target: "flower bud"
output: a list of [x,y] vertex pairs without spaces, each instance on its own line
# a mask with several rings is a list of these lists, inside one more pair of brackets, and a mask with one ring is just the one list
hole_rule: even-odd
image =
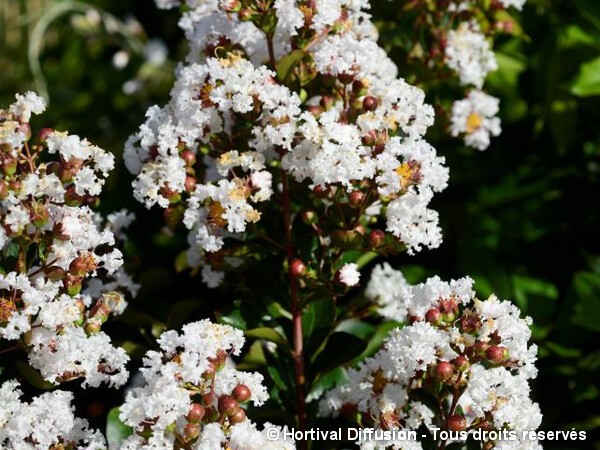
[[377,109],[378,105],[378,100],[376,97],[370,96],[366,96],[363,100],[363,109],[367,111],[374,111]]
[[439,309],[437,308],[433,308],[429,310],[428,310],[425,315],[425,320],[432,325],[436,326],[441,324],[442,320],[442,315]]
[[301,218],[304,223],[308,225],[309,225],[313,224],[317,222],[317,214],[312,210],[305,210],[301,212]]
[[233,389],[232,393],[232,397],[236,400],[241,403],[243,403],[247,401],[251,398],[251,392],[249,388],[245,385],[241,384],[239,384]]
[[212,406],[213,402],[214,402],[215,396],[214,392],[210,392],[205,394],[202,396],[202,402],[206,408]]
[[447,323],[451,323],[455,320],[458,313],[458,305],[454,299],[447,300],[443,300],[440,302],[439,309],[442,314],[442,320]]
[[234,424],[237,423],[243,422],[246,418],[246,414],[244,410],[244,409],[237,407],[234,411],[229,417],[230,422]]
[[65,204],[68,206],[76,207],[81,206],[84,200],[84,198],[76,193],[74,188],[75,187],[71,186],[66,190],[65,195]]
[[221,3],[221,4],[224,11],[228,13],[236,13],[240,11],[242,7],[242,3],[238,0],[226,0]]
[[376,229],[374,229],[369,233],[368,238],[368,242],[371,248],[376,248],[382,245],[385,241],[385,234],[382,230]]
[[366,146],[373,146],[378,143],[379,139],[379,138],[378,134],[376,130],[369,130],[361,139],[362,144]]
[[454,367],[459,371],[463,372],[467,370],[469,368],[470,364],[468,359],[464,356],[461,355],[459,356],[453,360]]
[[321,186],[322,185],[318,185],[313,188],[313,194],[318,198],[322,199],[328,197],[330,191],[329,188]]
[[44,226],[48,222],[50,215],[48,210],[43,204],[39,203],[33,203],[31,207],[30,213],[30,217],[31,221],[36,228],[40,228]]
[[318,105],[311,105],[307,107],[308,112],[312,114],[313,116],[318,117],[321,115],[323,111],[323,107],[322,107]]
[[253,12],[251,9],[247,8],[243,8],[239,10],[238,16],[239,20],[243,22],[247,21],[251,21],[255,19],[257,17],[257,13]]
[[508,350],[504,347],[493,345],[487,349],[486,353],[486,357],[490,363],[497,365],[501,364],[508,359]]
[[367,87],[367,83],[364,82],[366,81],[360,80],[354,80],[352,84],[352,91],[355,95],[360,96]]
[[222,395],[218,400],[218,409],[219,413],[229,415],[233,414],[238,406],[238,403],[230,396],[226,395]]
[[445,381],[451,378],[454,373],[454,366],[450,363],[445,361],[441,361],[434,366],[433,374],[434,374],[436,378],[440,379],[441,381]]
[[348,197],[350,206],[354,207],[352,208],[357,208],[361,206],[365,198],[365,194],[362,192],[357,190],[350,193]]
[[188,421],[193,423],[197,423],[201,421],[205,415],[205,410],[203,406],[198,403],[192,403],[192,404],[188,413],[187,416]]
[[185,189],[188,193],[190,193],[194,192],[197,183],[196,178],[191,176],[187,176],[184,183]]
[[67,294],[72,297],[76,296],[81,292],[82,286],[82,281],[80,277],[77,277],[69,273],[67,273],[63,281],[63,285],[66,290]]
[[306,272],[306,267],[304,263],[299,259],[295,259],[291,262],[290,267],[290,272],[293,276],[298,277],[303,276]]
[[47,139],[50,135],[54,133],[54,130],[51,128],[42,128],[38,133],[37,137],[37,141],[38,143],[43,145],[46,143]]
[[467,426],[465,416],[456,414],[449,417],[447,423],[448,429],[451,431],[465,431]]
[[93,320],[94,321],[89,321],[85,323],[84,328],[84,330],[88,336],[95,335],[99,333],[101,329],[101,323],[97,321]]
[[184,426],[184,433],[186,441],[188,441],[196,439],[200,434],[200,428],[199,424],[195,423],[189,423]]
[[334,105],[335,101],[334,97],[329,95],[325,95],[321,97],[320,101],[320,105],[324,110],[328,110]]
[[339,74],[338,74],[337,78],[342,84],[347,85],[353,82],[354,78],[354,75],[349,73],[344,72]]
[[184,161],[186,165],[186,166],[190,167],[194,165],[196,161],[196,155],[193,151],[189,150],[184,150],[180,155],[180,156]]

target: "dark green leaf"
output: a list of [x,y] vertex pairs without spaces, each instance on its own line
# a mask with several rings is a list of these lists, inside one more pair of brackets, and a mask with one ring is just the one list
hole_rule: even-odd
[[53,389],[57,386],[43,379],[40,373],[35,369],[28,364],[23,361],[16,361],[15,364],[18,371],[20,375],[24,378],[33,386],[37,388],[46,390]]
[[175,329],[180,328],[183,324],[187,323],[189,318],[196,310],[200,308],[201,302],[197,300],[188,299],[186,300],[182,300],[177,302],[170,307],[166,324],[168,329]]
[[133,429],[122,422],[119,418],[119,414],[120,412],[118,407],[116,407],[111,409],[107,417],[106,432],[106,436],[108,443],[111,448],[117,447],[128,437],[133,433]]
[[588,272],[581,272],[575,275],[573,286],[575,299],[574,312],[571,321],[576,324],[587,328],[594,331],[600,332],[600,322],[597,317],[600,317],[600,275]]
[[318,354],[314,363],[314,367],[317,373],[324,373],[334,368],[339,367],[351,361],[362,353],[367,346],[367,343],[361,339],[351,334],[344,332],[335,332],[330,337],[322,352]]
[[289,351],[289,344],[285,337],[281,333],[276,330],[272,328],[266,327],[262,327],[244,331],[245,336],[252,339],[262,339],[267,341],[272,342],[285,349]]
[[297,49],[282,58],[277,65],[277,77],[280,81],[285,82],[288,78],[295,67],[299,64],[301,60],[308,56],[306,52],[302,50]]
[[240,329],[246,329],[246,322],[242,314],[241,307],[241,301],[237,300],[223,308],[215,314],[218,322],[224,324]]

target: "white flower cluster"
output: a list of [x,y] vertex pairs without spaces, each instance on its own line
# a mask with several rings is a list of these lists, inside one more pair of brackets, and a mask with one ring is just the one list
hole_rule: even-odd
[[53,392],[45,393],[33,399],[29,404],[21,401],[22,393],[16,381],[7,381],[0,386],[0,446],[4,449],[27,450],[53,450],[57,449],[90,450],[103,450],[107,448],[104,438],[98,431],[89,429],[87,421],[74,416],[74,407],[70,405],[73,398],[73,393],[58,390]]
[[473,85],[480,90],[483,85],[484,81],[488,73],[497,69],[497,62],[489,43],[481,32],[477,23],[462,22],[457,30],[451,30],[448,34],[447,45],[445,50],[446,58],[446,63],[449,68],[457,72],[462,85]]
[[[529,345],[531,318],[520,319],[520,310],[508,301],[500,301],[494,296],[484,301],[476,299],[471,279],[465,278],[447,283],[435,277],[424,283],[411,287],[405,283],[388,298],[383,294],[392,279],[401,280],[400,275],[387,265],[374,270],[374,277],[367,290],[367,295],[383,303],[386,311],[394,311],[396,320],[403,321],[410,317],[410,325],[392,330],[379,353],[349,371],[349,383],[329,392],[320,404],[321,414],[360,413],[365,421],[374,420],[377,426],[386,429],[403,427],[415,430],[420,424],[433,425],[455,431],[467,430],[471,426],[488,426],[494,429],[527,430],[539,428],[541,415],[538,405],[531,401],[528,380],[538,375],[535,365],[537,346]],[[417,390],[428,395],[431,401],[445,407],[455,405],[440,418],[438,412],[418,401],[412,393]],[[541,448],[537,442],[523,443],[526,448],[537,449]],[[501,442],[496,442],[498,448],[513,448]],[[395,302],[402,304],[394,310],[390,306]],[[377,443],[384,448],[394,443]],[[462,413],[457,412],[456,405],[460,405]]]
[[126,305],[124,291],[135,294],[137,286],[122,269],[122,254],[116,247],[114,228],[123,239],[121,229],[134,218],[125,212],[109,216],[108,223],[103,229],[101,219],[85,203],[93,203],[114,163],[113,156],[79,137],[48,129],[42,129],[35,143],[29,143],[31,131],[28,121],[31,115],[43,112],[45,108],[44,100],[31,92],[17,96],[17,101],[6,111],[0,111],[0,250],[4,252],[2,264],[5,273],[0,275],[0,339],[21,340],[29,352],[29,362],[49,381],[55,383],[85,376],[84,385],[96,386],[103,382],[121,386],[127,379],[125,367],[128,358],[124,350],[113,347],[108,336],[99,329],[110,314],[121,314]]
[[476,24],[466,22],[461,24],[457,30],[451,30],[448,35],[448,42],[446,48],[446,64],[458,73],[462,85],[473,85],[476,89],[469,92],[464,100],[455,101],[452,106],[450,131],[453,137],[463,136],[466,145],[483,151],[490,145],[490,136],[497,136],[501,133],[500,120],[496,116],[499,111],[499,100],[481,91],[487,73],[497,69],[497,62],[488,42]]
[[228,326],[212,324],[208,319],[183,326],[181,335],[174,331],[168,331],[162,334],[158,341],[162,351],[151,351],[147,353],[141,371],[145,380],[145,385],[129,391],[119,417],[126,424],[134,428],[135,433],[123,442],[121,449],[162,449],[175,448],[176,442],[185,442],[190,449],[211,450],[225,446],[232,449],[294,449],[293,442],[274,442],[267,439],[266,430],[273,426],[266,423],[264,432],[258,431],[255,425],[247,419],[240,404],[250,401],[259,406],[266,401],[268,396],[262,383],[263,377],[258,373],[243,372],[236,370],[228,360],[228,355],[237,355],[244,343],[242,332]]
[[[151,108],[148,112],[148,121],[126,149],[125,157],[128,170],[139,174],[134,182],[134,196],[148,207],[156,203],[165,208],[170,204],[168,196],[188,190],[189,196],[182,221],[191,232],[190,239],[195,243],[190,254],[191,264],[196,265],[202,251],[215,252],[223,246],[223,233],[242,233],[248,223],[260,220],[260,213],[254,205],[269,199],[272,194],[271,173],[266,170],[266,160],[272,157],[274,145],[288,146],[295,133],[289,119],[299,113],[299,101],[296,95],[273,81],[274,73],[263,67],[256,68],[246,59],[233,56],[225,59],[211,58],[204,63],[182,67],[178,72],[178,80],[172,92],[172,101],[165,109]],[[197,157],[182,149],[200,144],[211,145],[213,139],[231,139],[232,127],[241,115],[249,115],[248,123],[254,136],[250,142],[251,150],[230,150],[222,152],[214,159],[207,158],[213,173],[212,180],[190,186],[184,157]]]
[[[498,65],[490,44],[476,21],[467,21],[459,24],[458,28],[449,31],[445,45],[445,62],[447,66],[458,74],[461,86],[474,86],[475,90],[470,91],[465,99],[454,102],[452,107],[450,131],[453,137],[462,136],[466,145],[483,151],[490,145],[490,136],[497,136],[501,133],[500,119],[496,117],[499,111],[499,100],[481,91],[485,79],[488,73],[497,69]],[[501,5],[505,8],[515,7],[520,10],[526,0],[501,0]],[[467,11],[472,7],[468,2],[461,2],[460,5],[451,4],[458,11]]]
[[[212,267],[207,254],[220,251],[227,237],[238,237],[261,218],[260,204],[273,197],[273,181],[281,168],[301,183],[306,181],[310,187],[334,186],[350,192],[375,179],[370,202],[382,201],[388,230],[412,252],[440,245],[441,239],[437,213],[428,207],[433,195],[447,187],[448,173],[443,160],[422,137],[433,121],[433,108],[424,103],[424,92],[397,78],[397,68],[377,44],[375,29],[364,10],[369,4],[365,1],[336,0],[304,5],[288,1],[276,1],[269,12],[242,6],[239,1],[159,1],[158,5],[165,8],[184,3],[189,7],[180,23],[190,41],[191,51],[186,64],[179,67],[170,102],[163,108],[155,106],[148,110],[146,122],[128,142],[125,152],[126,166],[137,177],[133,183],[134,196],[148,207],[157,204],[166,210],[167,220],[182,221],[190,231],[188,261],[191,266],[203,265],[203,278],[214,287],[224,278],[220,267]],[[293,91],[279,79],[282,75],[267,68],[265,63],[269,58],[282,63],[291,56],[292,42],[308,32],[315,37],[302,56],[308,75],[330,81],[324,92]],[[259,15],[275,13],[278,21],[268,32]]]
[[450,130],[453,136],[463,135],[466,145],[480,150],[484,150],[490,145],[490,136],[498,136],[501,132],[500,119],[496,116],[499,111],[499,100],[481,91],[476,90],[469,92],[466,99],[455,101],[452,107],[451,126]]

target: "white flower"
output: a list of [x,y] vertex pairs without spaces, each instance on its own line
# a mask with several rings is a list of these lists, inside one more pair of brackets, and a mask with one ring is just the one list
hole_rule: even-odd
[[16,94],[16,102],[10,106],[10,112],[14,114],[22,122],[29,122],[32,114],[40,114],[46,110],[46,103],[44,99],[30,90],[23,95],[19,94]]
[[98,431],[89,429],[88,421],[74,416],[74,408],[71,404],[73,397],[72,393],[58,390],[46,393],[34,398],[30,403],[21,402],[22,393],[16,381],[6,381],[0,387],[0,442],[4,448],[24,450],[44,450],[62,446],[66,446],[79,449],[96,450],[106,450],[106,443],[103,437]]
[[466,99],[455,101],[452,107],[451,126],[451,132],[453,136],[464,135],[465,144],[483,151],[490,145],[490,136],[497,136],[501,133],[500,120],[496,115],[499,113],[499,100],[480,91],[474,90],[469,93]]
[[371,300],[377,303],[379,308],[378,313],[387,319],[402,322],[406,320],[407,312],[407,307],[412,296],[411,288],[401,271],[395,270],[387,263],[384,263],[375,267],[371,273],[371,277],[364,294]]
[[360,273],[356,264],[352,263],[346,263],[339,271],[339,278],[340,282],[350,287],[358,284],[360,279]]
[[497,69],[497,62],[488,42],[480,31],[478,25],[463,22],[457,30],[451,30],[448,34],[447,46],[445,50],[446,60],[448,67],[457,72],[462,85],[473,85],[480,90],[488,73]]

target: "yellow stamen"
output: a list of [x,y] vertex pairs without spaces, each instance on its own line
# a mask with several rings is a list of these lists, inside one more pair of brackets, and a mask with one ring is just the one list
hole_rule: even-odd
[[470,134],[474,132],[481,127],[482,123],[482,119],[481,116],[474,112],[469,115],[467,119],[466,130],[468,134]]

